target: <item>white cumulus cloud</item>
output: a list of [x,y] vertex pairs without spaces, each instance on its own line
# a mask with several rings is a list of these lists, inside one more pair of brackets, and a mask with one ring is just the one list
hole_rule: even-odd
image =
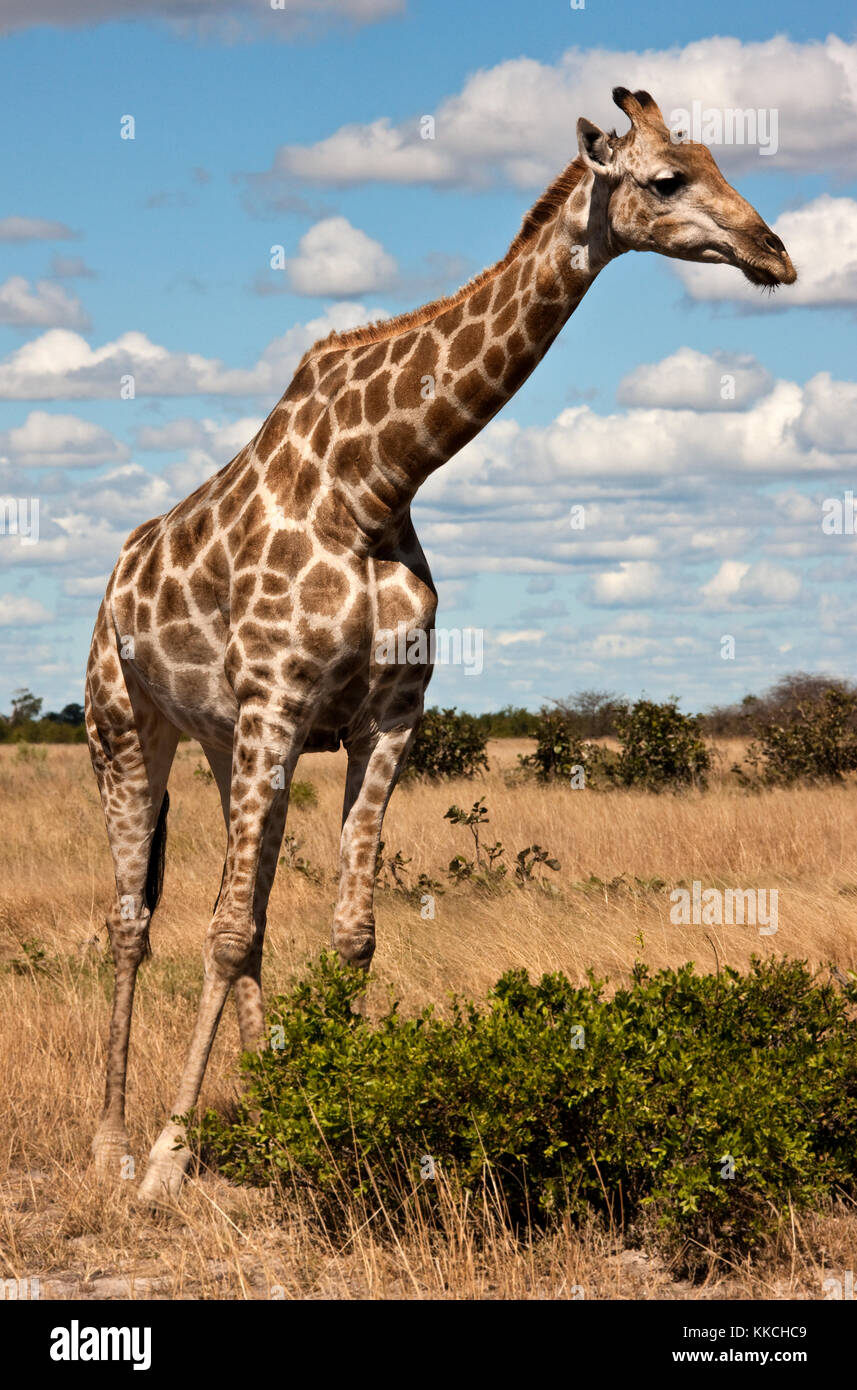
[[700,588],[707,606],[718,608],[763,604],[786,604],[795,600],[802,588],[802,577],[794,571],[767,560],[762,560],[754,564],[744,561],[728,560],[723,562],[714,576]]
[[253,368],[228,368],[222,361],[194,353],[176,352],[153,342],[143,333],[131,331],[95,349],[80,334],[63,329],[52,329],[7,355],[0,363],[0,399],[38,400],[51,399],[119,399],[122,377],[133,377],[136,396],[263,395],[276,398],[285,390],[303,352],[319,338],[387,316],[385,310],[343,300],[307,323],[297,324],[269,344]]
[[24,595],[6,593],[0,595],[0,627],[28,627],[53,621],[53,616],[41,602]]
[[748,43],[732,37],[710,37],[664,50],[568,49],[554,65],[519,57],[473,73],[458,92],[443,100],[434,114],[434,138],[429,138],[419,116],[396,124],[389,118],[344,126],[312,145],[280,146],[267,177],[272,182],[294,180],[340,186],[375,180],[404,184],[455,184],[479,187],[499,180],[530,189],[546,183],[574,154],[576,120],[582,114],[608,127],[618,119],[609,94],[618,81],[633,90],[640,87],[652,92],[669,122],[673,111],[692,110],[695,100],[703,110],[763,110],[777,115],[777,150],[765,157],[757,146],[736,144],[712,147],[717,158],[728,169],[850,169],[857,136],[857,46],[832,35],[822,41],[794,42],[783,36]]
[[854,451],[857,446],[857,382],[835,381],[828,372],[821,372],[810,380],[805,386],[803,408],[796,426],[797,435],[805,444],[836,452]]
[[605,571],[597,576],[593,588],[594,602],[608,606],[627,604],[636,605],[663,596],[664,584],[660,567],[656,564],[646,561],[622,561],[617,569]]
[[544,638],[545,634],[543,630],[535,629],[521,629],[519,630],[509,630],[497,632],[494,637],[496,644],[501,647],[511,646],[523,643],[538,643]]
[[298,294],[312,296],[347,297],[385,288],[394,280],[397,268],[395,260],[381,244],[353,225],[344,216],[334,216],[319,221],[306,232],[300,240],[297,256],[288,261],[288,273],[292,289]]
[[51,414],[43,411],[32,411],[22,425],[0,433],[0,457],[19,468],[88,468],[128,458],[128,449],[101,426],[72,415]]
[[85,328],[89,322],[88,316],[79,300],[60,285],[50,280],[41,280],[33,285],[23,276],[12,276],[0,285],[0,322],[17,327],[34,326],[44,327]]
[[161,426],[149,426],[139,429],[136,446],[142,451],[170,452],[187,449],[205,450],[212,460],[212,466],[219,466],[231,459],[255,436],[263,422],[263,416],[254,416],[221,423],[209,418],[196,419],[188,417],[178,417]]
[[708,411],[715,410],[730,410],[748,406],[771,389],[774,381],[770,374],[752,355],[723,352],[705,354],[688,347],[682,347],[677,352],[655,364],[642,364],[630,372],[620,383],[617,392],[618,403],[626,406],[657,407]]

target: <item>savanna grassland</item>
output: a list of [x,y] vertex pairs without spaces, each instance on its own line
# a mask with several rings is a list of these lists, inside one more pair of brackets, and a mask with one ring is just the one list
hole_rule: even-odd
[[[784,1210],[779,1236],[753,1260],[739,1266],[712,1258],[707,1277],[693,1285],[676,1277],[663,1259],[629,1247],[620,1224],[556,1229],[517,1243],[495,1212],[474,1213],[451,1201],[438,1231],[418,1218],[392,1232],[381,1214],[356,1204],[344,1233],[328,1235],[297,1200],[283,1214],[266,1191],[236,1188],[205,1168],[192,1176],[176,1211],[155,1215],[136,1206],[133,1179],[102,1188],[90,1163],[89,1144],[100,1111],[111,976],[103,919],[112,882],[106,835],[85,747],[2,747],[0,751],[0,1027],[5,1121],[0,1132],[0,1251],[4,1278],[40,1278],[41,1297],[146,1298],[569,1298],[822,1298],[825,1279],[856,1267],[857,1213],[843,1205],[809,1217]],[[509,967],[562,972],[582,984],[588,970],[616,985],[627,983],[635,959],[655,969],[693,960],[701,971],[747,966],[753,953],[793,956],[846,972],[857,965],[857,806],[853,787],[795,788],[747,794],[728,771],[741,746],[721,741],[709,791],[684,795],[583,791],[520,780],[516,757],[533,746],[523,739],[490,743],[490,771],[476,780],[404,786],[395,793],[385,824],[385,856],[406,858],[405,885],[425,874],[442,885],[433,919],[421,916],[419,902],[397,890],[389,872],[377,898],[378,945],[366,1000],[367,1011],[384,1008],[392,991],[406,1014],[431,1004],[444,1011],[453,992],[479,998]],[[194,1018],[200,984],[202,940],[220,879],[224,835],[219,803],[196,744],[182,743],[173,769],[165,889],[152,931],[153,956],[140,971],[129,1071],[129,1130],[138,1173],[167,1113]],[[304,757],[296,775],[315,789],[289,811],[289,844],[272,894],[263,979],[270,996],[327,944],[335,892],[344,754]],[[560,862],[559,871],[543,871],[551,889],[507,881],[493,895],[449,880],[446,869],[455,854],[471,855],[470,834],[443,817],[452,803],[468,808],[481,795],[491,818],[483,839],[503,842],[510,863],[519,849],[538,843]],[[752,926],[677,926],[670,922],[669,888],[697,878],[706,886],[778,889],[778,931],[764,937]],[[201,1104],[228,1107],[239,1094],[237,1027],[230,1007],[220,1027]]]

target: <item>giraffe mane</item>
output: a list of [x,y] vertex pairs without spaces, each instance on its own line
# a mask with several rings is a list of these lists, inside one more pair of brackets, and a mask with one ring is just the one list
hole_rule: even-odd
[[541,229],[555,216],[587,171],[581,159],[575,159],[559,174],[525,214],[520,229],[502,258],[473,277],[459,289],[450,295],[429,302],[419,308],[348,330],[336,331],[317,341],[305,352],[296,369],[296,375],[308,360],[320,352],[378,343],[426,323],[460,303],[503,271],[525,249],[530,246]]

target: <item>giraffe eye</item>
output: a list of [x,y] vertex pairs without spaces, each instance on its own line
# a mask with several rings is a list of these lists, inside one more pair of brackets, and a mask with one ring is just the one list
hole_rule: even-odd
[[674,194],[684,185],[685,181],[684,176],[678,173],[658,178],[651,181],[650,186],[662,196],[668,197]]

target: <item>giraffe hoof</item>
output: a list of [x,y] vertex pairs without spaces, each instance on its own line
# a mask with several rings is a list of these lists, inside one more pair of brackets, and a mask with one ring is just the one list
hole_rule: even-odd
[[112,1129],[98,1129],[92,1141],[92,1152],[96,1174],[101,1180],[114,1180],[134,1177],[134,1160],[131,1154],[127,1131]]
[[368,971],[375,951],[375,931],[373,926],[334,930],[332,944],[338,952],[342,965],[352,967],[359,970]]
[[190,1151],[185,1145],[183,1132],[173,1125],[164,1129],[151,1150],[146,1171],[138,1187],[138,1200],[146,1206],[162,1207],[172,1205],[177,1200],[191,1156]]

